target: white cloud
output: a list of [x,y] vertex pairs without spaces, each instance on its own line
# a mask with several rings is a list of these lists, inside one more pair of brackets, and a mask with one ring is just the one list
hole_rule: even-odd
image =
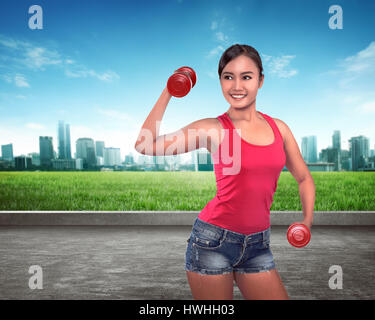
[[[213,48],[212,48],[206,56],[206,58],[211,58],[216,57],[224,51],[225,51],[225,48],[229,46],[231,42],[230,38],[227,34],[223,32],[223,30],[227,31],[228,30],[233,30],[233,26],[227,24],[226,22],[226,18],[220,13],[215,11],[214,13],[215,17],[211,22],[210,29],[212,31],[212,35],[214,40],[220,44]],[[236,8],[236,9],[238,13],[239,7]]]
[[[120,78],[118,74],[110,70],[100,74],[94,71],[94,76],[98,78],[99,80],[106,81],[112,81]],[[90,71],[92,71],[91,69]]]
[[[92,77],[102,81],[109,82],[120,78],[116,72],[109,70],[104,72],[100,72],[87,68],[86,66],[77,64],[73,59],[67,57],[55,50],[28,42],[11,38],[0,34],[0,49],[5,49],[0,57],[3,60],[7,62],[6,65],[0,66],[0,72],[1,69],[15,66],[19,68],[23,68],[26,67],[34,71],[37,70],[44,70],[48,67],[52,66],[56,66],[63,69],[67,77],[73,77],[77,78],[86,77]],[[12,81],[17,85],[21,87],[29,86],[25,79],[18,77],[16,81]],[[3,79],[8,82],[12,82],[9,77],[3,76]]]
[[23,63],[32,69],[39,69],[44,70],[44,66],[53,65],[57,65],[62,64],[62,60],[59,53],[53,50],[49,50],[45,48],[41,47],[31,47],[33,46],[25,48],[24,55]]
[[[371,42],[366,48],[362,50],[351,56],[345,58],[338,61],[338,66],[335,70],[331,70],[325,73],[334,76],[339,79],[338,83],[341,88],[353,88],[353,81],[357,80],[362,77],[362,81],[356,81],[357,83],[368,84],[372,82],[375,75],[375,42]],[[368,76],[368,79],[364,78]]]
[[208,58],[216,56],[222,53],[225,49],[222,45],[218,45],[209,52],[206,57]]
[[101,73],[95,72],[97,71],[87,69],[83,66],[79,66],[81,67],[77,67],[75,71],[69,70],[70,69],[65,70],[65,74],[67,77],[74,78],[80,78],[93,77],[98,79],[102,81],[110,82],[114,80],[119,79],[120,77],[117,73],[109,70],[105,72]]
[[22,42],[24,41],[17,40],[0,35],[0,44],[6,47],[14,49],[18,49],[19,47],[23,47],[27,46],[27,42]]
[[17,74],[14,78],[14,82],[17,87],[30,87],[29,83],[27,82],[25,77],[23,75]]
[[27,123],[26,126],[27,128],[31,129],[35,129],[37,130],[46,128],[44,126],[38,123]]
[[26,79],[24,75],[20,74],[10,75],[11,74],[7,74],[2,77],[5,81],[9,83],[14,84],[18,87],[30,87],[30,86]]
[[296,69],[291,68],[290,65],[291,61],[297,56],[293,55],[285,55],[278,57],[271,56],[263,54],[263,65],[264,69],[268,68],[268,73],[271,74],[275,74],[277,77],[282,78],[290,78],[298,74],[298,70]]
[[352,74],[356,74],[360,73],[361,74],[366,71],[371,73],[375,71],[375,42],[371,42],[368,47],[360,51],[354,55],[346,58],[339,63],[341,67],[342,67],[344,71]]
[[226,36],[223,32],[216,32],[216,39],[220,42],[228,42],[229,38],[230,37]]

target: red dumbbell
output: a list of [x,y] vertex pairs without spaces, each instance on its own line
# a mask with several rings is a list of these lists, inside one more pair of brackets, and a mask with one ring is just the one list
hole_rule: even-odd
[[168,78],[167,86],[168,92],[173,96],[178,97],[182,97],[188,94],[191,89],[195,85],[196,81],[196,74],[192,68],[186,66],[180,68],[176,70],[172,76]]
[[295,247],[302,247],[306,246],[309,242],[311,238],[311,233],[309,229],[306,225],[297,223],[294,223],[289,226],[287,233],[287,238],[290,244],[294,246]]

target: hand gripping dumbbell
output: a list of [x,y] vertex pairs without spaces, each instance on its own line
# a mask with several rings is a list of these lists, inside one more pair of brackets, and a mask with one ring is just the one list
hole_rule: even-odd
[[173,96],[178,97],[182,97],[188,94],[188,93],[195,84],[196,82],[196,74],[192,68],[185,66],[176,70],[173,75],[169,77],[167,84],[167,88],[169,93]]
[[302,247],[306,246],[309,242],[311,238],[311,233],[309,229],[306,225],[297,223],[294,223],[289,226],[287,233],[287,238],[290,244],[294,246],[295,247]]

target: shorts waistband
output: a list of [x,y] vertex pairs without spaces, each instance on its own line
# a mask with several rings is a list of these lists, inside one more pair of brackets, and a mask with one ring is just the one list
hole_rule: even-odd
[[226,229],[212,224],[202,220],[198,218],[196,218],[193,225],[193,228],[204,230],[210,230],[214,232],[225,232],[227,238],[230,238],[235,241],[241,242],[245,242],[263,241],[267,239],[269,239],[270,235],[271,227],[269,227],[266,229],[262,231],[247,235]]

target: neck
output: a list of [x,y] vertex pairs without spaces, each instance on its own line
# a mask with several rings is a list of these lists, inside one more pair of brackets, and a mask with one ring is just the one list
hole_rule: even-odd
[[246,106],[242,108],[236,108],[232,106],[228,109],[227,113],[233,121],[234,120],[243,120],[251,122],[258,120],[260,118],[255,108],[255,101],[254,103],[248,106]]

